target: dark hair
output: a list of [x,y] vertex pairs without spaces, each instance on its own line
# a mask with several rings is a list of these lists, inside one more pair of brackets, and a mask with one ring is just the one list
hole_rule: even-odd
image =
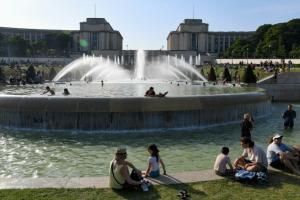
[[47,87],[45,88],[50,90],[50,87],[49,86],[45,86]]
[[153,90],[155,88],[151,87],[150,86],[150,90]]
[[272,135],[269,139],[268,143],[270,144],[273,143],[273,137]]
[[229,148],[227,147],[222,147],[222,148],[221,152],[225,155],[228,155],[229,151]]
[[157,163],[159,160],[159,151],[156,145],[155,144],[151,144],[148,148],[148,150],[151,150],[152,152],[151,156],[157,157],[156,158]]
[[239,140],[244,144],[245,144],[249,145],[247,146],[251,148],[254,146],[254,142],[248,137],[243,137]]

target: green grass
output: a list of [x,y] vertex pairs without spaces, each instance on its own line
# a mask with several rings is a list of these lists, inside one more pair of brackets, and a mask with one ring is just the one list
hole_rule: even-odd
[[122,199],[144,200],[157,199],[170,200],[179,199],[176,195],[180,189],[187,189],[193,200],[198,199],[218,199],[216,200],[241,199],[245,200],[252,199],[261,199],[265,200],[270,199],[274,200],[278,199],[282,200],[289,199],[295,200],[300,198],[300,177],[294,176],[284,173],[273,172],[270,178],[270,182],[266,185],[248,185],[230,180],[222,180],[187,184],[169,185],[161,185],[152,187],[148,192],[136,191],[114,191],[110,189],[44,189],[0,190],[0,199],[3,200],[59,200],[91,200]]

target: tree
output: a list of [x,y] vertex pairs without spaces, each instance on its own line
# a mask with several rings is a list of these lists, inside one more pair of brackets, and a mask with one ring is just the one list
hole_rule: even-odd
[[289,54],[290,57],[293,58],[300,58],[300,44],[299,46],[293,45],[293,47]]
[[231,82],[232,80],[232,78],[229,70],[227,66],[225,66],[222,78],[224,78],[222,79],[227,81],[225,82]]
[[208,81],[216,81],[217,80],[215,70],[213,66],[211,66],[210,69],[208,76]]
[[242,81],[246,83],[255,83],[257,82],[257,78],[253,71],[252,67],[253,66],[249,65],[245,68],[242,78]]
[[257,46],[256,45],[255,56],[257,58],[262,58],[266,56],[264,49],[264,45],[262,40],[260,41],[259,42]]
[[35,55],[46,55],[47,53],[47,49],[46,42],[42,40],[38,41],[32,44],[31,46],[32,50],[32,54]]
[[[276,57],[283,58],[290,54],[291,51],[293,51],[293,45],[300,46],[300,19],[293,19],[286,23],[280,23],[272,25],[268,24],[263,25],[259,27],[254,34],[254,35],[247,39],[238,39],[228,48],[224,54],[227,57],[231,56],[232,57],[247,57],[246,52],[248,52],[248,56],[251,57],[261,58],[264,57]],[[295,55],[295,50],[291,55]],[[248,51],[245,50],[248,48]]]
[[30,65],[27,70],[26,73],[26,82],[31,83],[33,83],[35,79],[36,75],[36,73],[35,69],[33,65]]
[[57,40],[57,49],[60,53],[65,55],[68,54],[69,50],[71,45],[72,39],[71,35],[66,33],[59,33],[56,38]]
[[5,39],[6,39],[4,35],[0,33],[0,56],[5,56],[6,55],[5,52],[5,45],[6,47]]
[[6,83],[6,77],[3,71],[2,67],[0,67],[0,83]]
[[285,47],[282,41],[282,40],[281,36],[278,41],[278,42],[277,57],[281,58],[285,58],[286,54]]
[[72,36],[68,33],[50,33],[45,36],[45,39],[46,45],[48,49],[48,54],[61,55],[68,55],[72,40]]
[[27,56],[27,50],[30,47],[28,41],[25,40],[19,36],[14,37],[10,38],[9,37],[8,44],[8,49],[9,49],[8,53],[9,55],[7,56]]

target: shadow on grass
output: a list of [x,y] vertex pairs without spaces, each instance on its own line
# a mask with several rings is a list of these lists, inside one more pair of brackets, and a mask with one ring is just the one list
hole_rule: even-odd
[[273,187],[282,187],[282,185],[286,183],[291,185],[295,185],[299,186],[300,182],[300,176],[298,176],[291,174],[287,172],[281,171],[271,171],[269,177],[269,185]]
[[[252,187],[256,189],[260,189],[275,188],[282,188],[284,184],[288,184],[292,185],[299,186],[300,182],[300,176],[297,176],[284,171],[269,171],[269,180],[268,182],[263,184],[259,183],[241,183],[241,185],[248,186]],[[239,182],[233,179],[235,178],[227,178],[228,181],[232,180],[230,181]]]
[[186,190],[190,196],[192,200],[194,196],[195,197],[200,198],[205,196],[207,195],[203,192],[199,190],[194,189],[191,184],[186,184],[177,179],[176,178],[169,175],[162,175],[156,179],[152,178],[148,179],[154,184],[156,184],[150,187],[148,192],[143,192],[140,188],[137,190],[131,190],[127,191],[123,190],[118,191],[118,190],[115,191],[118,195],[125,199],[135,199],[139,200],[146,199],[180,199],[178,195],[181,190]]

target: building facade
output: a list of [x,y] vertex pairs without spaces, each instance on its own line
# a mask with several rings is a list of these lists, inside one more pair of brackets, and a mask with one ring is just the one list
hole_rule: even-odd
[[[57,30],[35,29],[12,28],[4,27],[0,27],[0,33],[6,36],[11,37],[19,36],[25,40],[32,44],[41,40],[45,40],[48,34],[57,33],[69,33],[72,38],[72,42],[70,45],[70,50],[74,58],[82,55],[83,53],[112,58],[115,57],[123,57],[125,65],[132,66],[136,59],[136,50],[123,50],[123,38],[120,32],[113,29],[111,25],[103,18],[87,18],[85,22],[80,22],[80,30]],[[161,55],[168,55],[178,57],[184,57],[186,61],[190,60],[192,55],[193,64],[196,64],[196,58],[201,53],[201,64],[204,62],[211,62],[213,58],[223,54],[230,45],[238,38],[245,39],[251,36],[255,32],[210,32],[208,23],[203,23],[201,19],[185,19],[183,23],[180,24],[176,30],[170,32],[167,38],[167,50],[148,50],[147,53],[150,60]]]
[[119,31],[114,30],[108,22],[103,18],[87,18],[86,22],[80,22],[80,31],[73,31],[73,48],[74,52],[86,52],[91,53],[95,51],[112,50],[122,50],[123,38]]
[[57,33],[67,33],[71,34],[73,41],[71,45],[71,49],[73,53],[92,53],[93,51],[112,50],[122,50],[123,38],[119,31],[114,30],[108,22],[103,18],[87,18],[86,22],[80,22],[80,30],[58,30],[36,29],[13,28],[5,27],[0,27],[0,33],[8,37],[12,37],[19,36],[31,44],[45,39],[48,34]]
[[230,47],[236,39],[241,38],[239,39],[244,39],[248,38],[256,32],[209,32],[209,24],[203,23],[201,19],[185,19],[183,23],[181,23],[175,31],[171,31],[167,38],[167,49],[173,51],[173,50],[180,51],[196,51],[197,53],[206,54],[220,55],[224,53],[226,49]]

